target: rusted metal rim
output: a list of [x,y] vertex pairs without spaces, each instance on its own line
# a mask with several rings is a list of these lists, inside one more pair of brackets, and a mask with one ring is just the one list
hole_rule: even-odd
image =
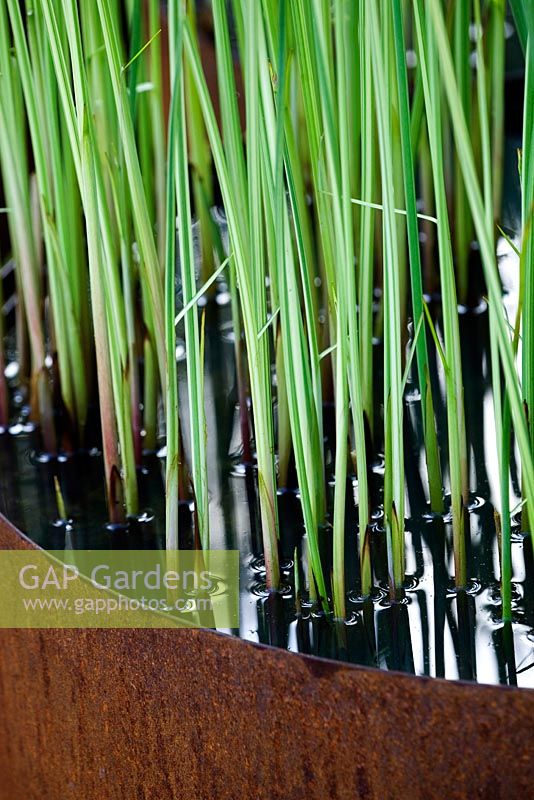
[[[429,679],[342,664],[283,651],[203,630],[0,630],[0,800],[79,798],[158,798],[306,800],[332,798],[392,798],[416,800],[529,797],[534,783],[533,739],[534,695],[532,691]],[[0,549],[33,548],[33,543],[4,518],[0,518]]]

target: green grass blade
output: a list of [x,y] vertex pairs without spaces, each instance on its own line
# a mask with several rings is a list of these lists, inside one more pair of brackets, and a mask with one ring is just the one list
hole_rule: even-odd
[[157,253],[145,196],[143,182],[140,170],[128,94],[121,67],[121,61],[118,37],[111,10],[110,0],[97,0],[109,71],[120,129],[123,151],[130,190],[133,216],[140,248],[143,277],[149,289],[151,319],[153,320],[155,341],[159,361],[162,384],[165,380],[165,338],[163,316],[160,311],[164,306],[163,291]]
[[454,75],[454,69],[441,8],[437,0],[429,0],[429,10],[432,16],[436,44],[440,59],[444,85],[451,114],[458,157],[463,169],[464,179],[481,251],[482,261],[490,302],[495,308],[495,331],[510,404],[511,416],[521,457],[522,475],[526,498],[529,506],[534,506],[534,466],[529,436],[524,414],[520,386],[514,361],[514,352],[509,338],[508,327],[502,308],[501,287],[493,244],[493,231],[488,229],[484,207],[477,176],[475,163],[466,120],[463,114]]
[[382,184],[382,200],[384,207],[384,306],[385,312],[384,329],[384,413],[386,464],[384,499],[384,509],[386,529],[388,540],[388,567],[392,592],[401,588],[404,580],[404,477],[403,414],[400,329],[401,322],[397,235],[397,224],[394,211],[393,150],[391,135],[391,122],[390,99],[381,45],[382,40],[377,11],[372,3],[369,7],[368,30],[372,58]]
[[[471,232],[471,225],[466,193],[460,164],[456,160],[454,166],[454,214],[455,256],[459,301],[465,304],[469,287],[468,261]],[[471,18],[471,0],[456,0],[454,7],[454,51],[455,73],[462,104],[463,113],[469,119],[471,106],[471,69],[469,61],[470,53],[470,45],[469,34]]]
[[176,62],[169,116],[166,199],[165,266],[165,319],[166,341],[166,479],[166,545],[169,550],[178,550],[179,461],[180,457],[178,393],[176,357],[175,306],[176,239],[176,157],[180,155],[176,143],[176,129],[180,121],[178,117],[180,106],[179,100],[182,90],[182,85],[178,78],[180,73],[182,26],[179,22],[177,34],[170,26],[172,46],[176,51]]
[[186,24],[184,34],[186,54],[197,90],[211,147],[227,217],[239,285],[249,365],[250,384],[254,413],[256,444],[258,460],[258,475],[263,539],[268,583],[271,588],[278,589],[279,581],[278,537],[278,517],[276,503],[271,387],[269,371],[265,362],[266,350],[258,345],[257,334],[263,324],[255,313],[248,246],[249,233],[241,203],[234,191],[234,182],[230,176],[230,164],[227,160],[201,63],[199,54]]
[[445,354],[449,369],[446,373],[447,418],[449,453],[449,466],[455,561],[455,579],[458,586],[464,586],[467,580],[464,529],[464,516],[463,505],[468,499],[467,459],[460,342],[456,292],[443,165],[442,124],[441,117],[439,64],[430,17],[424,14],[421,0],[414,0],[418,44],[423,81],[438,225],[438,244],[440,268]]
[[[408,236],[412,306],[414,321],[423,317],[423,287],[415,183],[415,173],[411,138],[406,54],[401,0],[393,0],[392,8],[395,45],[397,87],[398,96],[400,126]],[[426,452],[431,508],[438,513],[443,511],[442,485],[441,470],[438,454],[438,447],[431,386],[427,381],[428,367],[428,353],[424,327],[417,341],[417,366]]]
[[[203,391],[203,363],[200,350],[199,323],[197,309],[192,307],[185,316],[185,334],[187,357],[187,377],[189,400],[189,418],[191,441],[191,468],[196,512],[201,542],[204,549],[209,549],[209,523],[206,444],[205,439],[205,415]],[[169,141],[176,149],[173,165],[176,171],[176,185],[179,239],[179,248],[184,304],[187,305],[196,293],[196,277],[189,189],[188,162],[186,135],[185,82],[183,67],[182,32],[183,20],[180,14],[176,50],[176,71],[173,100],[176,104],[176,120],[172,120],[173,126],[169,133]],[[169,318],[167,325],[172,317],[174,325],[174,316],[167,298]],[[167,285],[170,290],[170,266],[167,262]],[[168,225],[171,221],[170,212],[168,208]],[[168,349],[167,360],[173,354]]]
[[512,10],[518,36],[524,53],[526,54],[528,34],[527,14],[524,2],[527,0],[510,0],[510,6]]

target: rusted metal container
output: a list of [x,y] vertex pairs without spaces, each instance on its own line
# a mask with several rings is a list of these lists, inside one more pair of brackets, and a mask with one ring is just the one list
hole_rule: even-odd
[[[534,796],[533,724],[534,691],[448,682],[355,667],[256,645],[206,630],[1,630],[0,639],[0,800],[134,800],[194,799],[199,800],[327,800],[331,798],[353,800],[425,800],[526,799]],[[32,543],[4,519],[0,519],[0,549],[33,548]]]

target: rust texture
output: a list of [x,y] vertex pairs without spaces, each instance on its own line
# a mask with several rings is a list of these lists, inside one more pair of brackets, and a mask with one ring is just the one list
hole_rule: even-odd
[[[353,800],[413,800],[531,798],[534,784],[533,737],[534,691],[469,685],[353,667],[251,644],[213,632],[194,630],[23,630],[1,630],[0,639],[0,800],[165,800],[170,797],[191,800],[327,800],[331,798]],[[0,549],[32,546],[9,523],[0,521]]]

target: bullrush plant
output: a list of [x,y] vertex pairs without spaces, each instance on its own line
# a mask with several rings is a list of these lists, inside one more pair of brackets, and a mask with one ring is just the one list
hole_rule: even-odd
[[[390,602],[397,602],[405,585],[406,434],[405,390],[409,377],[421,396],[418,408],[428,511],[444,516],[450,493],[455,584],[462,590],[469,582],[467,508],[470,492],[458,304],[472,301],[471,238],[478,239],[491,320],[491,361],[499,470],[503,617],[511,619],[510,469],[512,433],[519,447],[525,521],[534,498],[531,409],[534,404],[532,254],[534,66],[531,12],[523,0],[510,3],[526,62],[524,130],[520,169],[522,196],[521,295],[517,320],[505,318],[495,252],[503,185],[505,1],[460,0],[451,6],[438,1],[212,0],[217,88],[204,71],[195,2],[171,0],[165,20],[157,0],[5,0],[0,5],[0,166],[17,287],[19,340],[30,342],[29,400],[48,455],[88,445],[90,405],[98,399],[109,518],[116,523],[139,512],[138,472],[146,453],[165,443],[166,542],[171,549],[179,544],[179,499],[193,502],[197,545],[208,549],[210,504],[204,386],[204,342],[209,333],[199,308],[223,278],[230,289],[242,457],[256,481],[267,591],[283,590],[279,551],[278,491],[296,481],[306,541],[307,592],[323,613],[345,620],[349,588],[368,599],[379,576],[371,557],[371,528],[385,526]],[[187,404],[179,404],[176,324],[185,330]],[[440,380],[445,392],[447,443],[439,441],[436,424]],[[228,231],[227,252],[211,208],[219,195]],[[379,457],[384,459],[383,496],[375,494],[370,469]],[[348,584],[347,551],[355,546],[359,568],[356,587]],[[439,303],[428,304],[424,293],[439,289]],[[200,244],[196,249],[192,226],[199,220]],[[187,431],[187,464],[180,431]],[[516,357],[522,335],[521,371]]]

